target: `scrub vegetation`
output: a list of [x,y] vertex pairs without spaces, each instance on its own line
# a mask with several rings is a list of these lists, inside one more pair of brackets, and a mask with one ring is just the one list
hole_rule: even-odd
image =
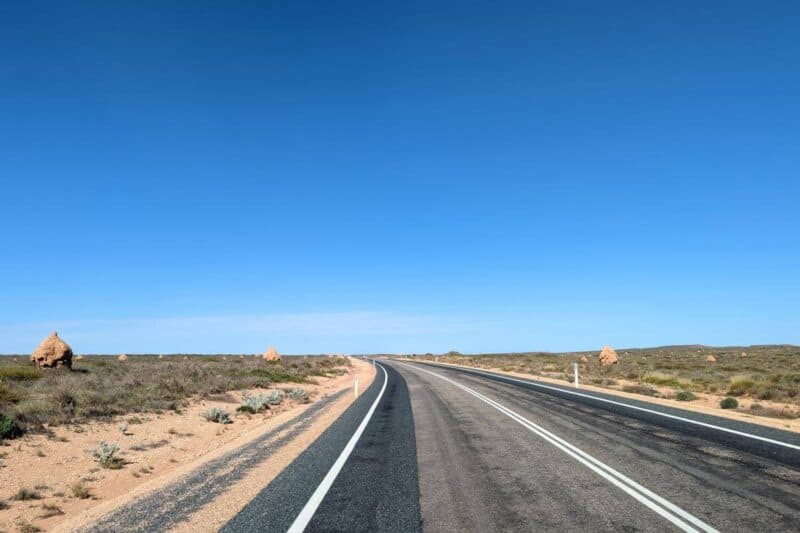
[[234,390],[265,388],[279,384],[298,384],[313,382],[313,378],[344,374],[349,363],[349,359],[336,357],[284,357],[280,361],[264,362],[261,357],[232,355],[218,356],[185,356],[181,354],[160,358],[151,355],[129,356],[125,363],[120,363],[116,356],[86,356],[73,362],[73,369],[50,369],[36,370],[24,356],[0,357],[0,440],[14,438],[26,431],[42,430],[46,427],[67,424],[78,424],[96,419],[109,419],[114,416],[138,413],[157,413],[170,410],[181,411],[192,397],[203,399]]
[[[765,416],[796,418],[800,415],[800,347],[789,345],[772,345],[737,347],[711,347],[699,345],[687,345],[639,349],[618,349],[619,363],[607,366],[599,366],[597,352],[541,353],[519,353],[464,355],[454,351],[437,357],[440,362],[535,375],[572,381],[572,364],[578,362],[580,375],[583,382],[651,396],[671,397],[683,401],[694,401],[698,392],[734,398],[787,404],[789,409],[771,409],[755,405],[748,411]],[[421,358],[433,360],[438,356],[427,354]],[[710,355],[717,361],[708,361]],[[663,388],[671,392],[663,394]]]

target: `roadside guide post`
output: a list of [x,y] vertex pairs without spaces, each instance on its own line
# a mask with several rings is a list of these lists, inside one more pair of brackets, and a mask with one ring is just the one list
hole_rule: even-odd
[[574,386],[579,389],[578,367],[578,363],[576,361],[574,364],[573,362],[574,376]]
[[358,399],[358,391],[359,381],[358,376],[355,376],[354,379],[354,398]]

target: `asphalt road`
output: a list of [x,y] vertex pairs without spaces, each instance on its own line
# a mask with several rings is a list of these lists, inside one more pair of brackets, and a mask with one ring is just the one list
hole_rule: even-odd
[[[306,531],[709,531],[796,531],[800,525],[800,457],[793,448],[777,452],[766,442],[712,429],[717,422],[734,431],[746,432],[754,428],[665,408],[666,414],[680,414],[709,425],[705,427],[589,399],[457,369],[397,361],[381,361],[387,370],[387,393],[377,401],[378,378],[344,426],[336,422],[306,453],[325,457],[305,482],[295,479],[286,485],[294,496],[306,502],[373,401],[377,408],[349,459],[306,526]],[[282,523],[233,520],[231,531],[257,530],[258,523],[270,525],[261,531],[286,531],[298,513],[293,511]],[[275,514],[266,503],[255,500],[247,513]],[[792,435],[764,430],[763,439],[796,438]],[[301,458],[287,470],[287,476],[311,463]],[[275,492],[279,485],[265,487],[264,498]]]
[[[579,396],[569,387],[551,387],[467,370],[393,360],[381,361],[375,381],[346,412],[222,529],[226,532],[279,531],[493,532],[504,531],[799,531],[800,527],[800,441],[796,435],[691,413],[639,403],[604,395]],[[215,472],[212,465],[208,472],[197,472],[173,490],[177,502],[162,510],[157,499],[141,501],[91,529],[98,531],[164,530],[211,498],[239,473]],[[244,458],[241,468],[268,457],[275,435],[256,456]]]

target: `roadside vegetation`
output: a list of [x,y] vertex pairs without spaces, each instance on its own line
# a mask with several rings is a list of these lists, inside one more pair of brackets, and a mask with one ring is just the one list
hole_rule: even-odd
[[109,419],[118,415],[181,411],[192,397],[204,399],[229,391],[269,387],[278,384],[299,384],[313,382],[313,378],[344,374],[349,363],[349,359],[334,357],[284,357],[280,361],[266,362],[260,357],[232,355],[222,356],[193,356],[175,355],[162,358],[155,356],[131,356],[121,363],[116,356],[86,356],[73,362],[73,369],[35,369],[24,356],[0,357],[0,441],[18,437],[25,431],[38,431],[50,426],[81,423],[97,419]]
[[[572,381],[572,364],[577,361],[582,382],[644,395],[665,397],[688,402],[696,400],[699,392],[733,399],[747,399],[754,402],[773,402],[786,404],[787,408],[778,409],[765,407],[755,403],[747,410],[753,414],[784,418],[796,418],[800,416],[800,347],[788,345],[733,347],[713,347],[690,345],[640,349],[618,349],[619,363],[603,367],[598,364],[597,352],[495,354],[465,355],[454,352],[439,356],[427,354],[421,358],[440,362],[535,375]],[[738,402],[726,401],[724,408],[742,410]]]

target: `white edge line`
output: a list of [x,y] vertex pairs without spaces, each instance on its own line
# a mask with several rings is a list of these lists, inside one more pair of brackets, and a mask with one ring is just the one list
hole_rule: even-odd
[[658,514],[671,522],[683,531],[692,532],[697,531],[693,526],[685,522],[681,518],[685,519],[704,531],[711,533],[718,531],[711,526],[633,480],[556,435],[541,427],[501,404],[484,395],[448,378],[418,367],[417,369],[449,382],[459,388],[488,404],[564,452],[613,484]]
[[352,452],[360,437],[364,431],[383,395],[388,383],[388,375],[383,365],[378,364],[383,371],[384,375],[384,383],[377,397],[362,421],[322,481],[311,496],[286,533],[302,533],[305,529],[312,518]]
[[796,450],[800,450],[800,446],[748,433],[674,415],[617,401],[607,399],[566,389],[546,385],[533,381],[519,379],[495,373],[478,370],[472,368],[459,365],[444,365],[433,363],[423,363],[442,368],[454,367],[467,370],[474,373],[489,376],[501,378],[507,380],[528,384],[533,386],[612,404],[677,420],[704,427],[745,437]]

